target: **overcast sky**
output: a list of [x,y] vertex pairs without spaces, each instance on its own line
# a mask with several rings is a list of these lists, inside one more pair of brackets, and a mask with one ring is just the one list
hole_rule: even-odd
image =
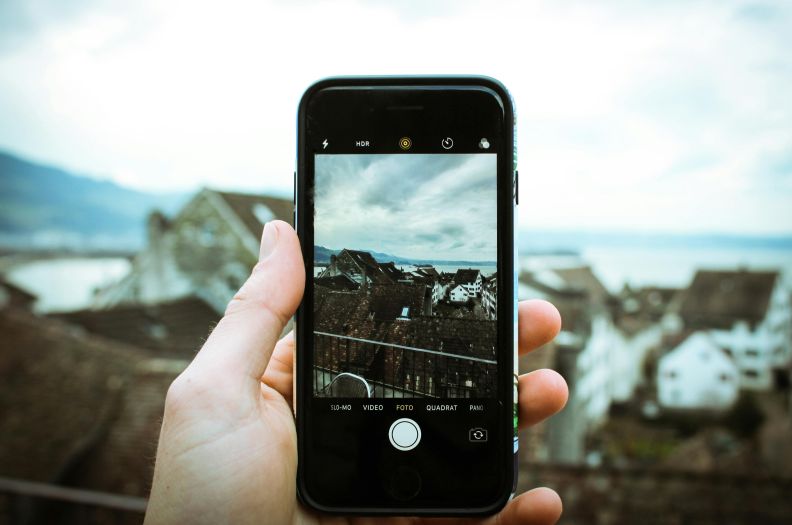
[[316,157],[315,174],[315,244],[334,249],[345,248],[371,250],[409,258],[439,260],[496,261],[497,255],[497,164],[495,154],[383,154],[379,155],[320,155]]
[[144,189],[192,190],[202,185],[290,194],[295,152],[295,113],[300,94],[314,79],[335,74],[480,73],[496,76],[509,87],[517,103],[522,226],[547,229],[629,230],[677,232],[792,233],[792,3],[737,0],[692,1],[562,0],[485,2],[455,1],[339,1],[316,4],[303,1],[208,1],[4,0],[0,3],[0,148],[34,159]]

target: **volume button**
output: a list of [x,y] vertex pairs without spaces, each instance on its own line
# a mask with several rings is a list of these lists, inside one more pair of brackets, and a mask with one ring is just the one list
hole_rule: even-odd
[[518,170],[514,170],[514,197],[515,205],[519,205],[519,175]]

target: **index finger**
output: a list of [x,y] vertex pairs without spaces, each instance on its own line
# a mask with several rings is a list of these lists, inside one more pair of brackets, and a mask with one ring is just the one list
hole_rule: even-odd
[[518,331],[519,353],[521,355],[536,349],[552,340],[559,332],[561,328],[561,316],[555,306],[544,300],[535,299],[520,302],[518,306]]

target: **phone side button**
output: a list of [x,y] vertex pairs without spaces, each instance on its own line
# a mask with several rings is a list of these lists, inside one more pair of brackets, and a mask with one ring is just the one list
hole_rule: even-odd
[[518,170],[514,170],[514,195],[515,205],[519,205],[519,175]]

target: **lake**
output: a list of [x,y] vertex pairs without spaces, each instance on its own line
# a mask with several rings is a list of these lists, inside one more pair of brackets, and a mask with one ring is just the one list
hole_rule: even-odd
[[35,305],[35,310],[42,313],[74,310],[90,307],[95,289],[119,280],[129,272],[131,264],[128,259],[121,257],[69,257],[56,259],[43,259],[21,264],[10,269],[5,277],[10,282],[36,295],[38,299]]

